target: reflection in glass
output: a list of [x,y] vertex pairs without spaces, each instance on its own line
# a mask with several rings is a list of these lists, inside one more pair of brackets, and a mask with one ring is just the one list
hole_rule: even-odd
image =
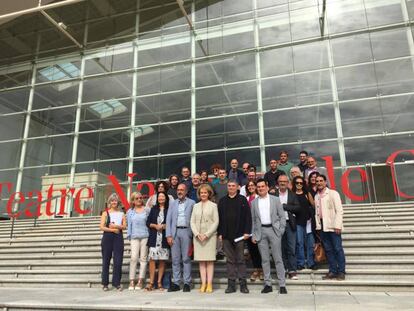
[[197,121],[196,131],[197,130],[196,136],[197,140],[196,144],[197,146],[197,150],[205,150],[249,146],[259,146],[258,123],[258,118],[257,114],[249,114],[240,116],[223,118],[211,119]]
[[255,82],[251,82],[247,83],[244,83],[232,85],[225,85],[216,87],[196,90],[197,117],[208,117],[212,116],[245,112],[257,111],[257,101],[256,96],[257,90]]

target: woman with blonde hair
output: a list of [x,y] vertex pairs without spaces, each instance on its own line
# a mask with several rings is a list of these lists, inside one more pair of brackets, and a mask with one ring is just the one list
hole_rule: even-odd
[[124,248],[124,243],[122,231],[126,229],[126,221],[125,214],[119,206],[120,204],[120,199],[116,193],[112,193],[107,200],[107,207],[101,216],[100,228],[103,232],[101,243],[102,257],[102,283],[104,292],[108,290],[109,278],[109,268],[111,259],[113,256],[113,269],[112,286],[120,291],[122,290],[121,282],[122,272],[122,267]]
[[[127,213],[127,237],[130,241],[131,250],[131,254],[129,276],[130,281],[129,290],[142,289],[146,271],[148,250],[147,243],[149,235],[148,228],[146,224],[150,209],[145,207],[144,204],[143,195],[139,192],[132,192],[130,200],[130,208]],[[138,261],[139,259],[140,265],[138,281],[135,286],[135,278]]]
[[212,284],[214,272],[214,262],[216,259],[216,251],[217,231],[219,220],[217,205],[211,201],[213,194],[213,190],[209,184],[201,184],[198,189],[197,192],[200,202],[194,205],[191,218],[191,227],[194,237],[194,260],[199,262],[201,282],[200,292],[205,292],[210,293],[213,291]]

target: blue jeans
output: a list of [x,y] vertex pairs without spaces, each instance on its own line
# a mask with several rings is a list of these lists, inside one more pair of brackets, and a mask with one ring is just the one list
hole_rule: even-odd
[[297,266],[305,267],[305,248],[306,250],[306,261],[307,267],[311,267],[315,265],[314,256],[314,237],[312,232],[306,234],[306,226],[297,225],[297,241],[296,248],[297,262]]
[[296,231],[292,230],[289,224],[287,222],[286,227],[284,234],[282,238],[282,254],[283,258],[284,266],[287,272],[296,272],[297,268],[296,251]]
[[345,273],[345,256],[344,251],[342,245],[342,239],[340,233],[339,235],[334,232],[325,232],[321,231],[321,238],[322,242],[328,262],[329,268],[329,272],[336,274],[341,273]]

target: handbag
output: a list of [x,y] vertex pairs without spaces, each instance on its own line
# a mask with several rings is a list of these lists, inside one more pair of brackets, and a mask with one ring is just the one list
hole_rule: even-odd
[[315,262],[320,263],[322,263],[326,261],[326,256],[325,251],[322,245],[322,243],[315,243],[314,248],[314,256]]

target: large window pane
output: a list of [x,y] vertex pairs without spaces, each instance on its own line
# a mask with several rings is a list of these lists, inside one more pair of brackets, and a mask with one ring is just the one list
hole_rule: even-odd
[[23,135],[23,129],[25,121],[25,114],[13,114],[15,115],[0,116],[0,141],[8,140],[13,139],[18,139],[22,137]]
[[0,151],[0,169],[5,168],[11,168],[16,167],[18,166],[20,153],[21,141],[18,141],[14,142],[0,143],[0,147],[2,151],[1,153]]
[[372,61],[372,52],[370,39],[368,34],[360,34],[347,37],[339,38],[331,40],[331,44],[333,52],[333,58],[335,66],[345,65],[364,62]]
[[291,110],[268,112],[264,113],[264,124],[265,144],[276,144],[301,141],[315,140],[333,138],[337,138],[333,106],[322,106]]
[[[304,143],[293,144],[273,147],[266,147],[266,160],[267,166],[269,163],[270,159],[279,159],[279,153],[283,150],[287,151],[289,156],[289,160],[295,164],[299,163],[299,153],[303,150],[307,151],[311,156],[315,157],[318,167],[327,167],[325,160],[321,157],[332,156],[333,161],[335,166],[340,166],[339,150],[337,141],[332,141],[330,142]],[[270,168],[268,167],[267,170]]]
[[288,74],[293,72],[293,62],[292,47],[285,47],[283,48],[273,49],[264,51],[260,53],[261,76],[264,77],[275,76],[283,74]]
[[413,39],[408,37],[412,35],[410,29],[404,28],[402,29],[398,29],[371,33],[371,39],[375,60],[379,60],[384,59],[398,57],[411,55],[410,49],[408,41]]
[[46,138],[32,139],[27,141],[27,148],[26,155],[25,166],[35,166],[70,162],[72,155],[73,135],[69,135],[65,136],[51,137]]
[[321,35],[319,20],[318,6],[315,6],[302,9],[298,9],[290,12],[291,30],[293,41],[312,37],[320,37]]
[[[371,138],[373,137],[359,139],[345,140],[345,150],[347,157],[347,165],[371,163],[385,163],[386,159],[394,152],[400,150],[407,150],[412,149],[414,142],[414,138],[410,135],[403,135]],[[412,157],[408,158],[412,160]]]
[[208,170],[210,173],[211,166],[214,164],[219,164],[227,170],[230,168],[230,161],[235,158],[239,161],[240,166],[245,162],[256,166],[258,173],[264,169],[260,167],[260,152],[259,148],[252,148],[250,149],[234,150],[226,151],[222,151],[211,153],[197,153],[196,158],[198,171],[202,169]]
[[[127,181],[128,164],[128,160],[120,160],[116,161],[94,162],[91,163],[79,164],[76,165],[76,173],[98,172],[105,175],[114,175],[120,183],[126,181]],[[106,176],[104,180],[105,182],[109,182]]]
[[412,92],[414,89],[414,59],[403,59],[401,60],[397,60],[378,63],[377,62],[375,66],[378,80],[380,94],[384,95],[401,93]]
[[78,91],[79,81],[71,81],[69,82],[57,83],[42,85],[35,86],[35,91],[33,101],[33,109],[39,109],[51,107],[55,107],[65,105],[71,105],[77,102],[78,95]]
[[368,23],[370,27],[372,27],[387,24],[397,23],[403,21],[402,9],[402,5],[400,0],[388,0],[384,1],[378,0],[364,0],[367,14]]
[[80,61],[77,59],[69,59],[67,60],[61,60],[56,62],[44,64],[39,64],[36,73],[37,73],[36,80],[37,83],[44,82],[51,82],[63,80],[71,79],[79,77],[80,73]]
[[254,79],[256,74],[255,69],[255,54],[244,54],[211,61],[199,63],[196,66],[196,86],[204,86],[245,80]]
[[129,144],[129,130],[125,129],[124,130],[104,131],[80,134],[77,153],[77,162],[88,161],[99,159],[110,159],[123,158],[128,156]]
[[377,85],[374,68],[373,64],[364,64],[366,65],[361,65],[344,68],[336,68],[336,78],[338,93],[339,100],[348,100],[352,99],[370,97],[374,97],[378,94]]
[[138,94],[140,95],[158,93],[161,91],[169,91],[176,90],[189,89],[191,85],[191,67],[187,65],[180,64],[175,66],[159,68],[151,70],[139,71],[138,74]]
[[183,123],[167,124],[156,126],[137,126],[135,129],[135,135],[134,156],[138,157],[139,156],[188,152],[191,150],[191,127],[190,122],[185,122]]
[[189,120],[191,113],[190,109],[191,103],[191,94],[188,90],[183,92],[171,93],[140,97],[137,98],[136,119],[135,124],[137,125],[182,120]]
[[413,103],[414,99],[412,95],[368,100],[360,102],[340,103],[343,133],[345,137],[354,136],[374,134],[408,131],[412,130],[412,122],[414,115]]
[[363,0],[351,0],[349,1],[328,1],[326,10],[329,27],[329,31],[332,33],[338,33],[367,28],[367,22],[365,13],[365,9],[364,5]]
[[114,75],[111,75],[94,78],[84,80],[83,95],[82,101],[84,102],[97,101],[107,99],[113,99],[127,97],[131,96],[132,92],[132,74],[118,74]]
[[25,66],[21,68],[15,65],[13,65],[8,68],[4,69],[0,72],[0,89],[7,88],[9,88],[19,86],[29,85],[31,81],[31,78],[32,70],[31,66]]
[[327,41],[321,41],[313,43],[293,46],[293,50],[294,62],[295,71],[303,71],[324,68],[329,66],[327,45]]
[[197,121],[196,130],[197,128],[197,150],[202,150],[219,149],[227,147],[255,146],[259,145],[258,122],[258,118],[257,114],[253,114],[249,115],[245,115],[225,118],[221,118]]
[[57,134],[73,132],[75,125],[76,107],[70,107],[68,108],[54,109],[38,111],[31,112],[31,117],[29,133],[29,137],[34,137]]
[[259,22],[259,41],[261,46],[276,44],[287,42],[290,42],[292,39],[290,29],[289,19],[289,15],[286,11],[286,13],[282,13],[277,15],[271,16],[265,18],[261,18],[258,22]]
[[29,97],[30,89],[26,88],[22,88],[24,89],[19,89],[7,91],[0,92],[0,108],[1,113],[17,112],[22,111],[26,111],[28,106],[28,101]]
[[150,180],[163,179],[167,178],[172,174],[181,174],[181,168],[184,166],[190,167],[190,156],[183,155],[183,156],[160,157],[154,158],[142,159],[138,159],[134,161],[134,172],[137,173],[137,178],[140,180]]
[[210,88],[196,90],[196,95],[197,117],[207,117],[226,114],[232,114],[244,112],[257,111],[257,88],[255,82],[250,82],[248,83],[244,83],[232,85],[226,85]]
[[102,73],[114,71],[131,68],[133,67],[133,59],[132,46],[129,44],[116,48],[111,48],[104,51],[93,56],[94,57],[89,56],[85,63],[85,75]]
[[86,131],[104,129],[120,127],[125,127],[130,125],[131,113],[131,99],[121,100],[111,99],[113,100],[105,100],[91,104],[87,104],[82,106],[81,112],[80,123],[80,131]]

